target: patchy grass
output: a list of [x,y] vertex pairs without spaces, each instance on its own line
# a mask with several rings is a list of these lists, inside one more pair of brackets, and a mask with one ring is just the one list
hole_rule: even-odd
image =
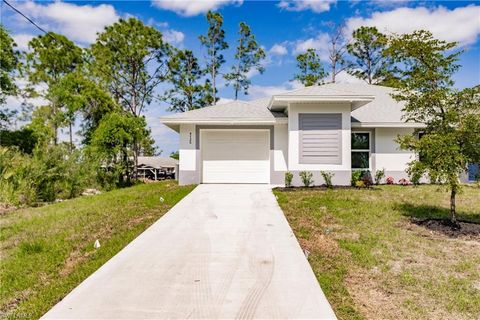
[[[430,230],[420,225],[412,223],[411,219],[428,219],[448,218],[449,197],[446,191],[436,186],[405,187],[401,186],[381,186],[370,190],[343,189],[325,190],[296,189],[292,191],[275,190],[278,201],[303,248],[310,250],[309,261],[321,286],[340,319],[480,319],[480,237],[454,236]],[[480,223],[480,188],[465,187],[456,201],[460,220]]]
[[[0,216],[0,261],[0,318],[39,318],[76,286],[124,247],[192,190],[194,186],[179,187],[173,180],[121,189],[94,196],[79,198],[38,208],[22,209]],[[97,238],[102,246],[94,250],[94,243]],[[159,201],[162,196],[164,201]]]

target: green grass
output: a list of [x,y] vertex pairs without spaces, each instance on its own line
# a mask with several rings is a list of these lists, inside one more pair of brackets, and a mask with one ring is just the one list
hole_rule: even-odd
[[[480,318],[480,244],[478,238],[452,238],[440,233],[431,231],[411,223],[409,218],[449,218],[449,195],[445,190],[435,186],[406,187],[400,186],[383,186],[368,190],[344,189],[325,190],[317,189],[296,189],[292,191],[275,190],[278,201],[302,246],[310,251],[309,260],[321,286],[340,319],[475,319]],[[457,199],[458,219],[480,223],[480,188],[465,187]]]
[[[12,318],[38,318],[47,311],[82,281],[118,252],[192,190],[194,186],[179,186],[172,180],[163,182],[140,185],[129,188],[116,190],[95,196],[79,198],[38,208],[30,208],[15,211],[0,217],[0,240],[1,244],[0,259],[0,295],[1,317]],[[94,243],[97,238],[102,246],[94,250]],[[162,196],[164,201],[159,201]]]

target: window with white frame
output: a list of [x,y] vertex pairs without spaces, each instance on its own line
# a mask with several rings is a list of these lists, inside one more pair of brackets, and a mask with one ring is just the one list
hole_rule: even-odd
[[352,169],[366,170],[370,169],[370,132],[351,132],[351,163]]

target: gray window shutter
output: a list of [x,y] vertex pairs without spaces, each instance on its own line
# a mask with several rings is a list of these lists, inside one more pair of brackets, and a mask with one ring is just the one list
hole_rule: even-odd
[[342,113],[303,113],[299,115],[299,162],[306,164],[341,164],[342,162]]

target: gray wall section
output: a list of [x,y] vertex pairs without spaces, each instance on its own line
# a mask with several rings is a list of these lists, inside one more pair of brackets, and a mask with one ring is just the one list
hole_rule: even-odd
[[299,163],[304,164],[341,164],[342,160],[342,113],[301,113],[298,115],[299,129]]

